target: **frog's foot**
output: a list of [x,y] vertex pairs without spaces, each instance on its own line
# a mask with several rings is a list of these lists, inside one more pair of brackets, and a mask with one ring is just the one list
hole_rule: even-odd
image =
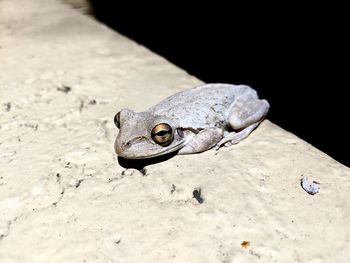
[[184,147],[179,150],[178,154],[189,154],[202,152],[212,148],[213,147],[223,138],[223,131],[221,128],[211,127],[213,128],[208,128],[201,131],[192,138]]
[[220,147],[225,146],[227,147],[238,143],[242,140],[246,138],[258,125],[260,123],[255,123],[238,132],[231,132],[227,135],[220,141],[219,141],[215,147],[215,148],[217,151]]

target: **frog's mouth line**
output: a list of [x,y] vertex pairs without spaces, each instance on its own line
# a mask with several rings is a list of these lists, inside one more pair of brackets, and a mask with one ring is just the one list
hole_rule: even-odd
[[164,150],[150,155],[144,156],[136,156],[128,157],[122,156],[122,157],[130,159],[147,159],[161,156],[162,155],[168,154],[176,151],[181,149],[184,144],[185,146],[186,140],[182,140],[177,144],[176,145],[172,144],[170,146],[172,147],[168,148],[164,148]]

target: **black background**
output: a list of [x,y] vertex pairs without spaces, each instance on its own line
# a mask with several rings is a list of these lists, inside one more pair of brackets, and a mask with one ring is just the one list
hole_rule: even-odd
[[110,1],[91,1],[95,17],[112,28],[154,51],[198,78],[208,83],[220,82],[221,83],[248,84],[258,91],[259,96],[268,100],[271,104],[268,119],[305,140],[345,165],[350,166],[349,141],[349,105],[347,91],[349,87],[349,82],[345,75],[349,64],[346,39],[349,34],[345,13],[346,8],[324,5],[279,5],[275,3],[270,6],[264,4],[243,6],[234,2],[229,5],[201,3],[197,5],[175,3],[166,7],[162,4],[149,6],[132,3],[127,6],[114,4]]

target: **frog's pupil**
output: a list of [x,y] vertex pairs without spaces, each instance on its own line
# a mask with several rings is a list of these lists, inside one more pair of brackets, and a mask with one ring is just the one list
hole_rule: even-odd
[[164,136],[168,134],[170,132],[166,130],[162,130],[156,133],[157,136]]

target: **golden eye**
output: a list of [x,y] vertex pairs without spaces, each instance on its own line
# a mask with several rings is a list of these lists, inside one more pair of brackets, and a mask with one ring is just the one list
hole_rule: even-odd
[[158,144],[162,146],[166,146],[170,144],[173,139],[173,133],[172,129],[169,124],[163,123],[159,123],[161,124],[158,124],[152,129],[151,134],[152,139]]
[[120,126],[120,112],[118,112],[114,117],[114,123],[115,125],[119,130]]

